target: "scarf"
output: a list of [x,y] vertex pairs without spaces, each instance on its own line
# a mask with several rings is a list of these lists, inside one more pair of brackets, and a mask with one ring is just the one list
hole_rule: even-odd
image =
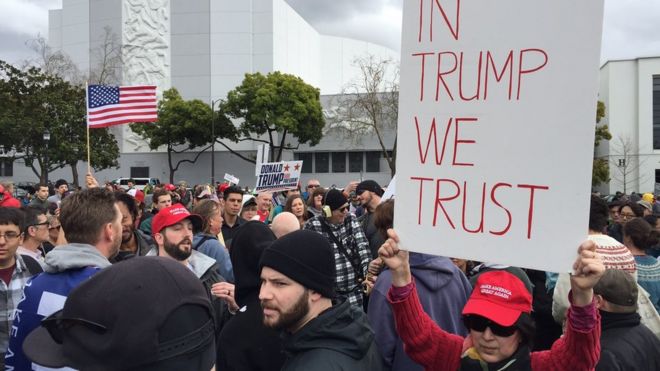
[[461,359],[460,371],[531,371],[531,365],[530,350],[527,345],[520,345],[516,352],[508,358],[499,362],[493,363],[488,363],[483,361],[474,347],[469,348],[463,355]]

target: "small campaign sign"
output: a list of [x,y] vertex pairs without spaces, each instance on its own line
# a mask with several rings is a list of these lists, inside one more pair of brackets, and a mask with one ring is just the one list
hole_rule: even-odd
[[255,189],[256,193],[263,192],[269,192],[296,189],[299,183],[301,170],[302,170],[302,161],[281,161],[283,162],[261,163],[258,168],[258,172]]
[[236,177],[230,174],[226,173],[225,172],[224,179],[225,180],[235,185],[237,185],[239,182],[239,178]]

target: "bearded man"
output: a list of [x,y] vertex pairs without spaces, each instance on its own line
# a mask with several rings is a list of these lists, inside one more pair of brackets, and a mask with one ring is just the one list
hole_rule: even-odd
[[225,281],[218,273],[216,260],[192,249],[193,232],[202,228],[202,219],[199,215],[191,214],[182,204],[176,204],[159,211],[153,218],[152,227],[153,236],[157,246],[150,251],[146,256],[161,256],[173,259],[187,267],[200,279],[208,294],[214,309],[214,318],[216,334],[216,344],[218,348],[216,354],[219,354],[219,335],[222,328],[229,318],[230,314],[225,301],[213,295],[212,290],[213,285]]
[[261,284],[259,297],[263,311],[263,323],[267,327],[282,331],[283,346],[287,359],[281,370],[287,371],[298,370],[385,370],[374,341],[374,334],[367,321],[366,316],[362,310],[350,305],[349,300],[342,298],[333,304],[335,281],[335,264],[334,253],[327,238],[313,231],[300,230],[288,234],[277,240],[263,252],[260,262],[261,272]]

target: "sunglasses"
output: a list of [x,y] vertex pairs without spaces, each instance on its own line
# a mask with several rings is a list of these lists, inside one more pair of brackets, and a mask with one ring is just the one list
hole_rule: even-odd
[[344,212],[348,210],[349,208],[349,206],[346,206],[339,208],[338,211],[343,213]]
[[49,230],[57,230],[59,231],[61,227],[62,226],[57,225],[59,226],[55,226],[49,227]]
[[315,188],[320,187],[320,185],[308,185],[307,188]]
[[517,328],[515,325],[506,327],[498,324],[494,322],[487,318],[481,316],[475,315],[467,315],[463,317],[466,328],[480,332],[486,331],[486,328],[490,328],[492,333],[497,336],[502,337],[507,337],[511,336],[516,332]]
[[87,320],[79,318],[59,318],[59,314],[63,311],[59,310],[41,321],[41,325],[47,330],[49,334],[56,343],[63,344],[64,332],[75,326],[83,326],[99,334],[103,334],[107,331],[106,327],[97,323]]

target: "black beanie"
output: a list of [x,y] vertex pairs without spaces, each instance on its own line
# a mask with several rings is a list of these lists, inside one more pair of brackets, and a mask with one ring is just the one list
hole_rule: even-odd
[[288,234],[273,242],[271,246],[264,251],[259,264],[261,270],[265,265],[275,270],[306,287],[319,293],[324,297],[332,299],[335,294],[334,290],[335,280],[335,266],[334,253],[327,239],[319,233],[308,230],[300,230]]
[[369,191],[375,193],[379,196],[381,196],[384,194],[383,190],[378,183],[373,180],[365,180],[363,181],[357,185],[356,189],[356,193],[360,195],[360,191]]
[[323,204],[329,206],[332,211],[336,210],[347,204],[348,200],[347,199],[340,190],[335,189],[331,189],[326,192],[324,197]]

